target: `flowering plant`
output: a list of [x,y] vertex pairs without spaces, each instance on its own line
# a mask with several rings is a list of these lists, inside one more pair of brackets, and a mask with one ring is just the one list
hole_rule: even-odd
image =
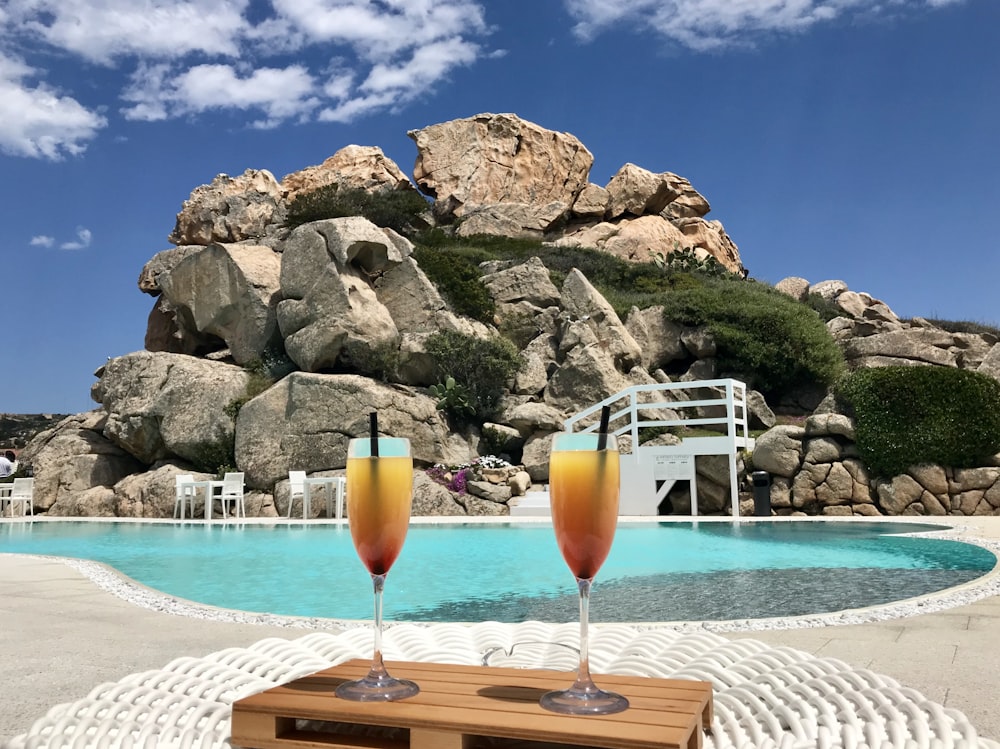
[[459,494],[466,494],[468,481],[481,477],[481,469],[500,469],[510,467],[511,464],[499,457],[489,455],[477,457],[472,463],[463,463],[450,466],[442,463],[437,463],[424,471],[432,480]]

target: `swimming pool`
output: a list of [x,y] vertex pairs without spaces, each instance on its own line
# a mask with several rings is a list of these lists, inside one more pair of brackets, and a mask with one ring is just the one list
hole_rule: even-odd
[[[954,541],[905,534],[920,531],[941,530],[941,526],[911,523],[813,521],[809,522],[673,522],[620,524],[612,551],[596,582],[591,607],[592,622],[722,620],[805,615],[878,605],[942,590],[981,577],[998,561],[988,549]],[[297,523],[266,525],[97,522],[0,523],[0,552],[63,556],[104,562],[144,585],[179,598],[220,607],[285,616],[367,619],[372,615],[370,579],[356,557],[347,525]],[[576,586],[559,554],[549,523],[511,523],[497,524],[414,524],[385,588],[385,618],[414,621],[573,621],[577,615]]]

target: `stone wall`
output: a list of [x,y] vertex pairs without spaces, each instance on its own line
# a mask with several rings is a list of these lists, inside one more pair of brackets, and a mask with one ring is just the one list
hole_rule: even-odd
[[752,457],[753,469],[769,473],[771,478],[771,506],[776,515],[806,514],[835,516],[856,515],[1000,515],[1000,455],[988,466],[960,469],[929,465],[914,466],[907,473],[888,478],[872,477],[858,456],[852,420],[842,414],[815,414],[805,419],[802,426],[787,425],[771,428],[758,439]]

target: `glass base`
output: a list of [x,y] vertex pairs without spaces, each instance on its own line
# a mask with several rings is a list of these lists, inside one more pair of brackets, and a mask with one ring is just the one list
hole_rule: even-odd
[[380,702],[401,700],[418,694],[420,690],[418,685],[413,681],[397,679],[384,674],[378,678],[374,678],[370,675],[362,679],[342,683],[335,690],[336,696],[343,699],[367,702]]
[[567,690],[548,692],[541,697],[539,704],[543,708],[556,713],[579,715],[600,715],[617,713],[625,710],[630,706],[627,698],[616,693],[603,691],[595,687],[585,690],[572,688]]

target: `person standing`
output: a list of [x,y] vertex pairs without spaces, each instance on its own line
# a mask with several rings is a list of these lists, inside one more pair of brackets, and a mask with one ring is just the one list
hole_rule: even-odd
[[12,451],[7,450],[0,457],[0,480],[6,480],[13,474],[16,469],[16,456]]

